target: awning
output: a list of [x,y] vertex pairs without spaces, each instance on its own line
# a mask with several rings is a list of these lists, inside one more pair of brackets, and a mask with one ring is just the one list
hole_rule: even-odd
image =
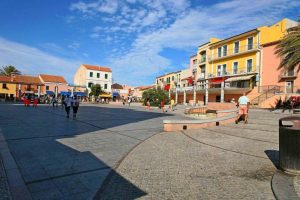
[[111,98],[112,97],[111,94],[100,94],[99,97],[106,98]]
[[46,91],[46,94],[49,95],[54,95],[56,94],[52,91]]
[[252,77],[256,75],[246,75],[248,76],[244,76],[232,77],[227,79],[226,82],[230,82],[237,81],[248,80],[252,78]]
[[60,94],[61,95],[67,96],[68,94],[70,97],[71,93],[66,91],[61,91]]
[[227,78],[223,77],[219,77],[215,78],[209,79],[209,82],[213,84],[219,84],[223,82],[225,82],[223,81]]
[[84,92],[73,92],[73,97],[75,95],[83,97],[87,96],[88,95]]
[[113,92],[113,96],[112,94],[113,97],[118,97],[119,95],[119,93],[117,92]]

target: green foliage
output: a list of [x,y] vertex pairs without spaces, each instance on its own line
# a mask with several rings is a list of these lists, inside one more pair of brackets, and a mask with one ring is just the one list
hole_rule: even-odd
[[93,96],[93,94],[96,98],[97,97],[104,92],[101,86],[102,85],[96,84],[94,85],[92,85],[91,88],[91,93],[90,91],[89,96]]
[[147,102],[149,99],[151,107],[152,106],[160,106],[161,101],[164,100],[165,104],[169,103],[168,92],[159,88],[157,89],[151,89],[143,92],[142,99],[143,97],[143,103],[145,106]]
[[19,75],[22,73],[13,66],[11,65],[7,65],[9,66],[3,66],[1,70],[0,68],[0,75],[9,76],[13,75],[11,74]]
[[276,52],[275,52],[280,58],[281,56],[281,62],[279,68],[292,69],[290,70],[295,69],[300,70],[300,25],[297,26],[289,29],[288,28],[288,32],[276,47]]

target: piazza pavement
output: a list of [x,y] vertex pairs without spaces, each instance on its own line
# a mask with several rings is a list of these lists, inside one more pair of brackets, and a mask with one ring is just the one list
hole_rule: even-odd
[[[157,109],[146,111],[144,107],[134,106],[86,104],[80,106],[77,120],[67,119],[63,109],[59,107],[54,109],[46,105],[35,108],[3,103],[0,107],[0,147],[2,159],[0,163],[0,199],[6,199],[17,198],[15,192],[19,190],[19,185],[13,185],[14,179],[25,184],[19,195],[28,192],[30,198],[35,199],[166,199],[275,199],[271,186],[271,180],[278,167],[278,119],[290,114],[279,114],[264,110],[251,110],[248,124],[234,124],[177,132],[163,132],[163,119],[187,119],[182,113],[182,109],[172,112],[163,113]],[[293,180],[293,190],[300,198],[300,176],[295,176]],[[14,172],[20,173],[19,178]]]

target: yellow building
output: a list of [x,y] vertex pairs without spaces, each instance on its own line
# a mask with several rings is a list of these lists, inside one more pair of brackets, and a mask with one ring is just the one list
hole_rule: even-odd
[[172,72],[156,77],[156,88],[160,87],[162,89],[169,85],[169,89],[171,89],[176,88],[179,84],[181,80],[181,71],[175,71],[177,72]]
[[11,77],[5,76],[0,76],[0,99],[14,99],[16,97],[17,89],[17,84],[11,83]]
[[[195,81],[197,81],[197,85],[195,85],[195,90],[197,94],[194,93],[193,98],[194,102],[201,101],[215,101],[220,102],[229,101],[234,98],[237,99],[244,92],[254,96],[258,94],[261,84],[261,76],[263,68],[262,64],[263,54],[261,46],[268,43],[277,41],[283,38],[286,33],[287,29],[297,25],[297,22],[288,19],[284,19],[273,25],[260,27],[223,39],[211,38],[209,42],[199,46],[197,54],[197,68],[193,69]],[[190,96],[185,102],[191,101]]]

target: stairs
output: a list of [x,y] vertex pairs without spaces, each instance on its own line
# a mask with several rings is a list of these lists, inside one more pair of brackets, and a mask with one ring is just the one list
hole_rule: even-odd
[[258,96],[251,100],[251,106],[252,108],[256,108],[260,107],[260,104],[276,95],[276,93],[280,92],[280,87],[278,86],[268,86],[264,91],[263,89],[263,93],[262,93]]

